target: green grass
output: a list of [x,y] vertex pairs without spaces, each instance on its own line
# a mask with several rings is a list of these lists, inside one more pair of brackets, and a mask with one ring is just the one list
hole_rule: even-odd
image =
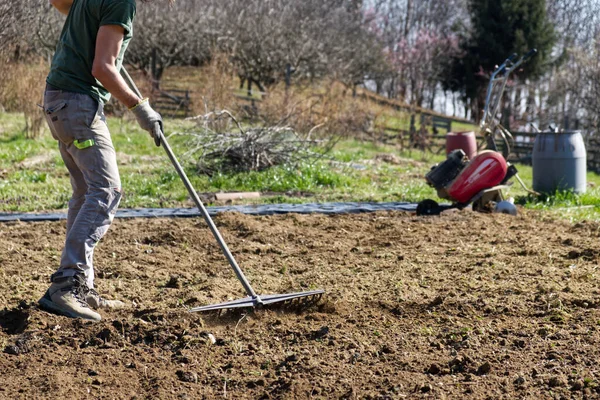
[[[186,152],[184,135],[174,135],[168,139],[197,192],[257,191],[269,194],[260,198],[246,201],[256,203],[356,201],[396,201],[417,202],[427,198],[438,200],[434,190],[425,184],[424,176],[431,166],[444,160],[446,156],[416,151],[403,151],[395,146],[348,140],[339,142],[327,158],[314,163],[305,163],[294,167],[280,166],[265,171],[230,174],[216,174],[211,177],[197,173],[195,159],[183,156]],[[56,144],[47,131],[37,140],[26,139],[22,131],[22,116],[17,114],[0,114],[0,212],[21,211],[46,211],[66,208],[70,194],[69,176],[59,154]],[[148,134],[140,130],[133,121],[109,117],[108,121],[117,153],[124,195],[121,208],[158,207],[193,207],[185,188],[163,150],[155,146]],[[559,193],[537,199],[532,197],[513,179],[514,183],[506,194],[515,198],[517,203],[527,208],[543,210],[553,215],[575,221],[584,220],[600,220],[600,177],[594,173],[587,173],[589,187],[585,194]],[[192,128],[192,123],[183,121],[166,121],[167,134]],[[531,187],[532,167],[517,164],[520,176],[527,186]],[[397,164],[376,160],[380,154],[393,154],[401,159]]]

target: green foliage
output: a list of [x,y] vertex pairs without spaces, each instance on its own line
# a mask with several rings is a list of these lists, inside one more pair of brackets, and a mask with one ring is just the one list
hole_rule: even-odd
[[487,84],[487,77],[481,74],[492,72],[496,66],[513,53],[523,54],[533,48],[538,49],[538,54],[529,61],[518,74],[521,79],[539,77],[548,65],[548,60],[555,38],[553,27],[547,17],[545,0],[469,0],[468,6],[472,25],[469,33],[463,31],[460,46],[463,52],[451,62],[444,83],[447,88],[461,92],[466,100],[476,100],[475,115],[479,115],[478,111],[482,108],[482,94]]

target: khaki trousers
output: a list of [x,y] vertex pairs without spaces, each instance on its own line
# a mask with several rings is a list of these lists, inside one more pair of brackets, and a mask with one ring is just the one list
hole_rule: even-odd
[[98,241],[104,236],[113,220],[121,197],[121,183],[114,149],[103,111],[103,106],[89,95],[47,88],[44,95],[44,109],[47,121],[53,136],[57,140],[61,156],[70,174],[72,195],[68,204],[67,233],[58,271],[54,274],[53,278],[68,276],[83,273],[90,288],[94,287],[93,253]]

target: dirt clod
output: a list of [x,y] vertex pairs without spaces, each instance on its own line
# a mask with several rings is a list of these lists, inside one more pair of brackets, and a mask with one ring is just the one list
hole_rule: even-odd
[[423,393],[427,393],[431,392],[433,388],[431,384],[427,383],[425,384],[424,384],[420,387],[420,391]]
[[580,380],[577,380],[572,383],[571,388],[572,391],[579,391],[583,389],[584,387],[584,382]]
[[178,289],[182,287],[181,279],[182,278],[178,275],[175,274],[170,276],[169,280],[165,285],[165,287],[170,288]]
[[490,363],[489,362],[485,362],[478,367],[477,372],[478,375],[484,375],[489,373],[490,372],[492,368]]
[[566,384],[566,379],[562,376],[554,376],[549,379],[548,384],[551,387],[558,387],[565,386]]
[[435,364],[431,364],[429,368],[428,368],[426,372],[429,374],[436,375],[440,373],[441,372],[441,368],[437,364],[433,363]]
[[524,385],[526,381],[526,380],[523,376],[519,376],[512,382],[516,385]]
[[198,381],[198,375],[194,372],[178,370],[176,373],[177,376],[180,381],[185,382],[197,383]]

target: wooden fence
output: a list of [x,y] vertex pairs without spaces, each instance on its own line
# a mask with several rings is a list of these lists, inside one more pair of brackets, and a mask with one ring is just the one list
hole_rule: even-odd
[[[403,148],[413,148],[431,152],[439,155],[445,151],[446,141],[446,134],[431,134],[411,136],[409,131],[386,128],[387,130],[396,132],[394,138],[387,134],[386,141],[390,142],[392,140]],[[510,145],[509,161],[511,162],[531,165],[536,133],[526,132],[512,132],[513,137],[513,141]],[[600,173],[600,138],[587,138],[585,142],[587,157],[587,170]],[[476,139],[479,149],[485,148],[485,140],[482,136],[476,135]],[[498,151],[502,152],[504,148],[504,144],[501,140],[497,140]]]
[[[399,144],[403,148],[413,148],[436,153],[440,153],[445,148],[446,134],[452,131],[453,118],[440,116],[435,114],[411,114],[408,129],[403,129],[392,127],[382,124],[375,126],[376,135],[376,139],[383,142]],[[419,125],[415,124],[419,115]]]
[[163,117],[176,118],[185,118],[189,116],[191,109],[190,90],[172,89],[159,89],[154,93],[152,101],[153,106]]

